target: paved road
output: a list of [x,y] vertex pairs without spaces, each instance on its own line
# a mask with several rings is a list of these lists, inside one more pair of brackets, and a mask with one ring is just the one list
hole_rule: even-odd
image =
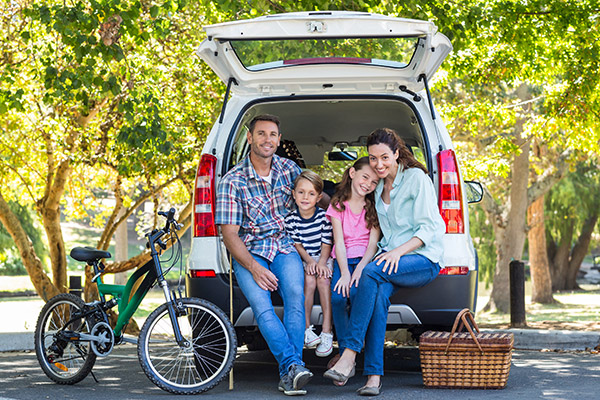
[[[493,399],[597,399],[600,388],[600,356],[587,353],[566,353],[518,351],[513,354],[513,363],[507,388],[500,390],[445,390],[424,388],[419,370],[418,352],[415,348],[386,350],[386,373],[383,390],[379,399]],[[25,400],[54,399],[99,400],[112,399],[159,399],[163,400],[182,399],[182,397],[169,394],[157,388],[147,379],[139,365],[134,345],[125,345],[118,348],[107,358],[98,360],[93,370],[101,383],[96,383],[90,376],[75,386],[63,386],[54,384],[42,373],[33,352],[18,352],[0,353],[0,400],[13,399]],[[235,365],[235,389],[229,392],[227,380],[204,395],[218,398],[248,400],[285,398],[277,389],[277,368],[268,352],[241,353]],[[335,387],[321,376],[324,371],[324,361],[307,353],[305,358],[316,376],[307,388],[310,392],[304,398],[358,399],[354,391],[364,383],[362,377],[353,378],[344,389]]]

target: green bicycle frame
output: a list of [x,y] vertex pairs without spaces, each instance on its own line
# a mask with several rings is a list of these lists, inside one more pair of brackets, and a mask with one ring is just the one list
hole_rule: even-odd
[[[144,265],[136,270],[130,277],[125,285],[109,284],[103,283],[101,276],[97,278],[97,285],[100,297],[104,300],[106,295],[110,295],[118,301],[118,305],[119,315],[114,329],[114,333],[116,337],[122,336],[122,331],[139,306],[149,290],[156,281],[157,275],[154,260],[150,260]],[[146,276],[132,295],[131,293],[132,289],[136,282],[144,275]]]

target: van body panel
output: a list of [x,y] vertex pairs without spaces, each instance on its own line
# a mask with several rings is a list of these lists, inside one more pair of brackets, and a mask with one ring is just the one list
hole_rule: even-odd
[[[424,89],[424,82],[418,78],[423,75],[430,80],[452,48],[447,37],[437,31],[437,27],[431,22],[390,17],[374,14],[336,11],[325,13],[302,12],[262,17],[250,20],[228,22],[204,27],[207,37],[195,51],[215,72],[226,83],[233,77],[237,83],[230,88],[234,94],[321,93],[325,90],[330,93],[358,92],[365,93],[381,93],[389,88],[404,85],[415,92]],[[365,50],[360,57],[346,57],[347,51],[340,50],[341,57],[323,53],[307,54],[304,59],[300,50],[296,59],[274,61],[252,66],[243,64],[240,51],[235,49],[235,43],[242,41],[259,45],[260,41],[279,42],[298,42],[298,47],[308,40],[324,41],[352,37],[360,47],[361,40],[396,38],[415,38],[415,44],[407,47],[403,61],[383,60]],[[252,57],[262,52],[247,50]],[[272,45],[266,44],[266,48],[273,49]]]

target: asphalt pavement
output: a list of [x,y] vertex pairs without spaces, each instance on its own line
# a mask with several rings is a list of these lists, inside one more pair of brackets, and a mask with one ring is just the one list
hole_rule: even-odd
[[[513,353],[511,370],[506,388],[497,390],[432,389],[424,387],[419,365],[418,348],[387,348],[382,393],[377,399],[430,399],[434,400],[497,399],[573,399],[582,400],[598,398],[598,383],[600,379],[600,355],[585,352],[548,352],[519,350]],[[154,386],[147,378],[140,367],[135,346],[131,345],[118,346],[108,358],[98,359],[93,370],[98,382],[89,376],[79,383],[71,386],[58,385],[52,382],[42,373],[34,352],[0,352],[0,400],[79,399],[92,400],[119,399],[144,400],[160,399],[164,400],[179,399],[183,397],[165,392]],[[228,379],[203,395],[221,399],[249,400],[285,398],[277,389],[278,378],[276,364],[268,351],[240,353],[234,366],[233,389],[230,391]],[[358,399],[355,392],[365,381],[359,368],[356,377],[352,378],[345,387],[338,388],[322,377],[327,359],[320,359],[314,356],[314,351],[305,351],[305,362],[316,375],[307,387],[308,393],[304,398]],[[357,365],[363,365],[360,359]]]

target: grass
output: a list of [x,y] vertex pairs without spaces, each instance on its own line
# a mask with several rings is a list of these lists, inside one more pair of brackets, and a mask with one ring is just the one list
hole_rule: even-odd
[[[582,284],[582,291],[557,292],[553,296],[557,303],[552,304],[543,304],[531,303],[531,284],[529,280],[526,284],[526,315],[527,325],[532,328],[545,329],[570,329],[592,331],[600,330],[600,285]],[[478,299],[478,311],[476,315],[479,325],[484,327],[507,328],[510,324],[510,314],[483,312],[479,311],[487,304],[490,295],[484,291]]]

